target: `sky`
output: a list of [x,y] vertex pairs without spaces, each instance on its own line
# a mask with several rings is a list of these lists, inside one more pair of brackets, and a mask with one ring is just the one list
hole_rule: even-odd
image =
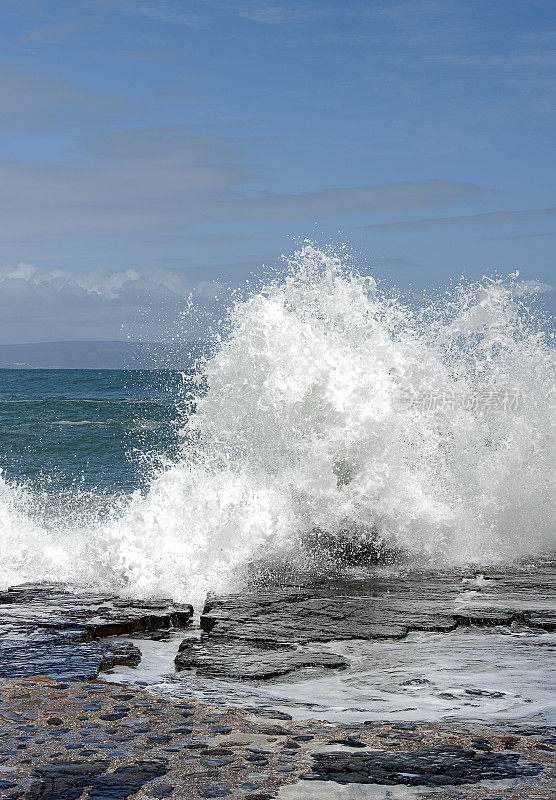
[[223,285],[242,284],[307,237],[319,243],[346,243],[362,270],[411,291],[443,285],[463,274],[474,280],[493,270],[505,275],[516,270],[554,302],[556,217],[554,153],[556,62],[556,4],[551,0],[276,0],[0,0],[0,344],[41,341],[108,340],[137,336],[151,318],[151,339],[163,335],[160,321],[184,308],[191,292],[199,308],[211,309]]

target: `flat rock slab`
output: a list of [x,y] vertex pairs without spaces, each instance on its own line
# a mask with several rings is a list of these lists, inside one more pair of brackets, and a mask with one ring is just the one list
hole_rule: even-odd
[[61,679],[84,679],[98,676],[99,669],[108,669],[117,664],[137,665],[141,657],[140,651],[131,644],[102,642],[104,637],[127,635],[190,625],[194,609],[189,605],[178,605],[168,601],[125,601],[116,596],[94,593],[76,593],[63,585],[41,584],[14,587],[0,594],[0,676],[7,677],[38,675],[56,676]]
[[182,642],[175,660],[176,669],[180,670],[196,668],[197,673],[208,676],[216,676],[239,679],[260,680],[281,676],[303,668],[346,668],[350,662],[340,655],[305,650],[301,651],[292,646],[266,646],[256,643],[213,640],[208,641],[198,642],[186,639]]
[[521,760],[518,754],[498,753],[485,754],[455,746],[443,746],[409,751],[376,751],[361,753],[319,753],[314,755],[313,771],[303,778],[318,780],[332,780],[338,783],[368,783],[384,785],[435,786],[458,785],[489,780],[500,780],[536,776],[544,769],[541,763]]
[[94,762],[58,762],[38,767],[33,770],[32,776],[37,779],[32,782],[25,796],[27,800],[77,800],[86,788],[89,800],[124,800],[137,792],[146,783],[165,774],[168,769],[164,761],[140,761],[116,768],[109,774],[110,760]]
[[255,589],[248,593],[209,598],[200,619],[202,630],[214,637],[226,637],[286,644],[349,639],[400,639],[412,631],[448,632],[460,625],[496,626],[516,623],[546,630],[554,630],[556,619],[556,563],[548,561],[539,565],[533,574],[515,569],[490,568],[487,575],[474,578],[465,572],[416,572],[388,577],[373,575],[361,580],[325,579],[311,586],[310,577],[302,588],[282,585],[271,591]]
[[337,662],[316,651],[317,643],[339,640],[401,640],[413,632],[450,632],[461,626],[477,626],[485,628],[518,625],[551,632],[556,628],[556,566],[553,559],[536,563],[534,571],[527,565],[504,568],[489,568],[486,575],[463,571],[439,572],[409,572],[403,575],[390,576],[373,573],[362,579],[329,578],[316,581],[309,576],[297,576],[296,585],[283,581],[279,586],[223,596],[209,597],[200,619],[203,636],[200,643],[184,642],[176,660],[178,669],[195,668],[202,674],[243,679],[267,679],[306,667],[325,668],[343,667],[339,656]]

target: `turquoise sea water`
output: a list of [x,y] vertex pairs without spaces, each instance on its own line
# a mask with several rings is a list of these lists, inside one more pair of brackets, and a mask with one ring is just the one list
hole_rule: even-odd
[[183,373],[167,371],[117,370],[0,370],[0,467],[9,481],[31,485],[53,493],[79,486],[86,491],[115,493],[127,491],[143,484],[149,473],[149,463],[154,459],[175,454],[179,439],[178,418],[184,380]]

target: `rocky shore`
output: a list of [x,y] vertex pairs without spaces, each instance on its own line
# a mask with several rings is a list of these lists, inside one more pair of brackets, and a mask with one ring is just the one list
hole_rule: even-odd
[[[344,724],[315,720],[295,721],[287,714],[272,708],[240,708],[182,695],[173,699],[142,686],[100,680],[101,673],[122,664],[133,670],[141,661],[140,639],[170,630],[184,635],[175,658],[175,676],[197,674],[252,682],[298,673],[348,669],[348,659],[316,646],[336,639],[403,640],[412,631],[449,632],[461,626],[515,626],[554,632],[556,619],[550,598],[554,588],[554,565],[548,564],[532,577],[524,570],[509,577],[492,572],[490,579],[500,590],[481,596],[482,576],[409,576],[402,582],[392,577],[330,582],[312,586],[293,585],[208,600],[198,624],[190,606],[169,601],[134,601],[103,594],[82,594],[60,585],[21,586],[0,594],[0,796],[14,800],[117,800],[125,798],[252,798],[256,800],[309,800],[405,797],[547,800],[556,797],[556,731],[543,725],[366,721]],[[461,592],[467,581],[472,593],[462,608]],[[481,703],[480,691],[469,700]]]
[[[287,798],[296,798],[295,785],[304,785],[302,797],[322,797],[321,781],[378,786],[417,786],[422,797],[454,798],[554,798],[556,794],[556,735],[547,731],[514,732],[486,727],[439,724],[378,724],[370,726],[339,726],[320,722],[268,719],[234,708],[215,707],[200,701],[172,702],[135,687],[96,681],[59,682],[45,677],[3,679],[0,685],[0,796],[11,799],[54,800],[146,798],[248,798],[266,800],[280,796],[281,787],[288,788]],[[488,789],[481,781],[512,781],[511,793],[493,784]],[[315,793],[306,794],[311,782]]]

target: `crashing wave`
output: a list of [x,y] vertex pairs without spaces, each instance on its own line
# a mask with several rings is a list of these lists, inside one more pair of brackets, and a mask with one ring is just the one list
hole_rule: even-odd
[[[503,560],[554,548],[552,475],[554,452],[554,352],[547,335],[524,303],[522,285],[517,280],[483,279],[424,303],[413,303],[345,267],[337,257],[308,245],[294,255],[287,276],[237,303],[231,312],[229,334],[203,366],[203,389],[195,399],[197,411],[183,423],[183,457],[153,476],[147,494],[131,494],[101,522],[68,519],[62,529],[29,517],[14,498],[18,490],[0,484],[0,583],[20,565],[19,579],[54,577],[106,585],[134,595],[162,595],[185,599],[211,589],[233,589],[247,563],[265,557],[307,568],[323,554],[352,562],[402,552],[409,559],[447,564]],[[9,558],[25,542],[26,559]]]

